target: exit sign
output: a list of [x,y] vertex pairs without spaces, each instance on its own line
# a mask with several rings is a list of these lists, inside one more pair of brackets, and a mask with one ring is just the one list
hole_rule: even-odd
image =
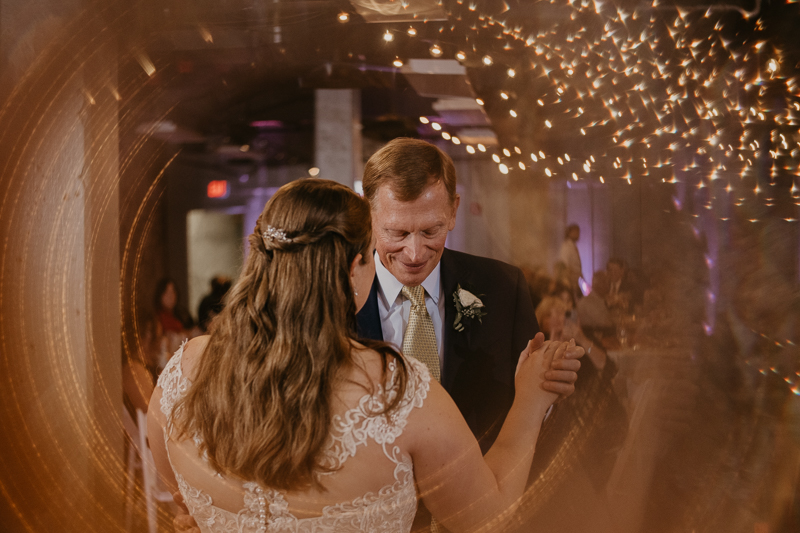
[[216,180],[208,183],[207,190],[207,194],[208,198],[227,198],[230,193],[227,180]]

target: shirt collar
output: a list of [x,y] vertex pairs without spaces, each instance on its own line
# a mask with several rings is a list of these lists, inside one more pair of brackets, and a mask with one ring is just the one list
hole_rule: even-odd
[[[382,263],[376,250],[374,256],[377,276],[379,281],[379,292],[384,299],[385,306],[390,307],[394,304],[402,290],[403,286],[388,270]],[[441,278],[440,274],[441,262],[438,262],[435,268],[421,284],[421,285],[437,306],[440,295],[440,284]]]

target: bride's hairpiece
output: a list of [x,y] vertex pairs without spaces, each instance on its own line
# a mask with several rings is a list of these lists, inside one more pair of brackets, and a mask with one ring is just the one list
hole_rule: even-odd
[[293,242],[293,239],[286,236],[286,232],[282,229],[276,228],[270,225],[268,226],[266,231],[263,232],[262,236],[265,241],[277,241],[285,244]]

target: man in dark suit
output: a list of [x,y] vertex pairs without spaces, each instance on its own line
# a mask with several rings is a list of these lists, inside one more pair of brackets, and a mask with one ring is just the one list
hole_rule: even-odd
[[[367,302],[357,316],[361,336],[392,343],[399,349],[403,347],[412,304],[403,293],[403,287],[423,286],[426,307],[436,335],[439,367],[442,384],[454,400],[485,452],[494,440],[513,400],[515,371],[520,352],[539,330],[526,281],[520,269],[498,261],[445,249],[446,234],[454,228],[459,199],[454,166],[450,157],[429,142],[401,137],[390,142],[370,158],[365,167],[363,182],[365,196],[371,204],[373,229],[376,241],[376,278]],[[572,393],[582,350],[572,350],[566,359],[557,362],[547,377],[546,388],[565,396]],[[458,311],[455,299],[459,287],[481,300],[483,316],[456,320]]]

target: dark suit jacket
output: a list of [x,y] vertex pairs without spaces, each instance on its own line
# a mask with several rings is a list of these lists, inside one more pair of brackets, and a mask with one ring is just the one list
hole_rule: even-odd
[[[499,261],[445,249],[441,259],[441,283],[445,304],[442,384],[451,396],[486,453],[495,439],[514,398],[514,374],[520,353],[527,343],[539,330],[527,284],[520,269]],[[481,298],[488,314],[479,322],[475,320],[468,324],[464,331],[458,332],[453,328],[456,312],[453,296],[458,285]],[[360,336],[383,341],[377,298],[378,282],[376,277],[367,301],[357,316]]]

